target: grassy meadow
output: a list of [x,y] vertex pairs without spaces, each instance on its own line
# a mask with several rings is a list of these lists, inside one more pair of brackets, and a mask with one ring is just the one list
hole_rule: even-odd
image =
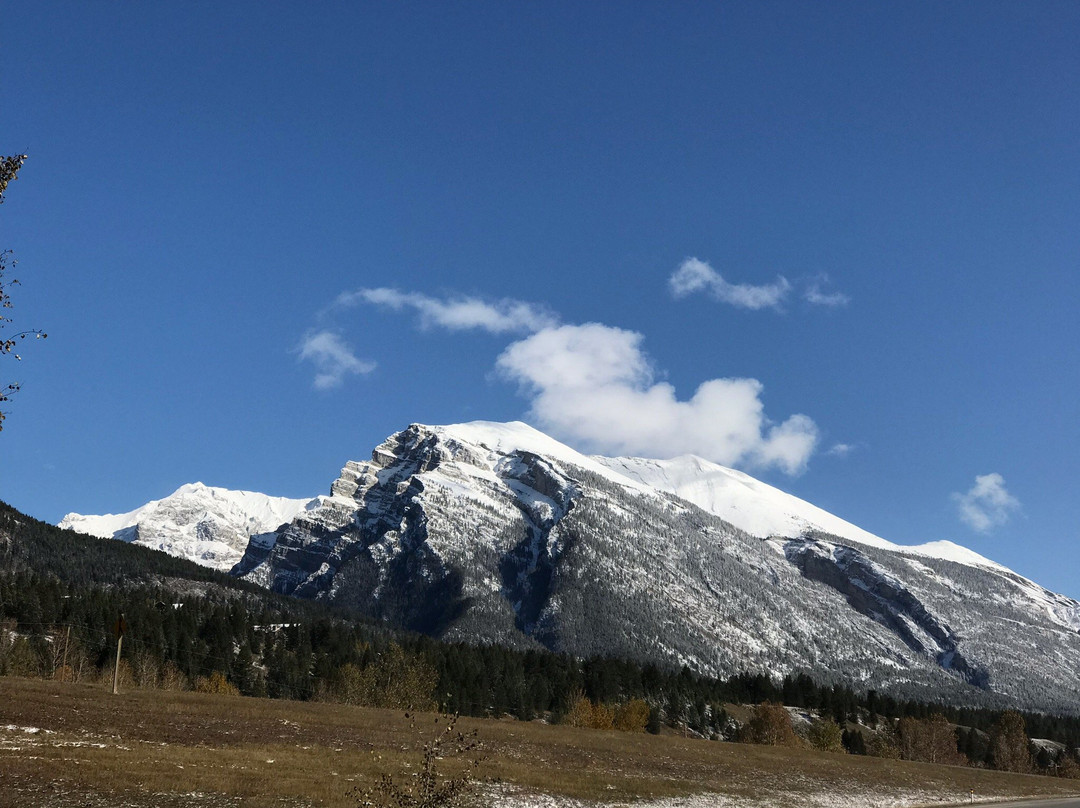
[[[154,806],[321,806],[341,808],[358,804],[350,789],[372,783],[383,772],[406,778],[419,767],[419,745],[435,731],[437,716],[425,713],[408,719],[403,713],[323,703],[271,700],[194,693],[134,690],[114,696],[105,685],[72,684],[0,677],[0,806],[147,808]],[[792,749],[705,741],[680,736],[588,730],[528,721],[460,719],[459,729],[477,729],[486,756],[478,772],[489,781],[475,798],[494,805],[574,805],[647,801],[661,805],[764,806],[902,806],[967,802],[972,789],[980,801],[1025,795],[1051,796],[1078,793],[1077,781]],[[460,760],[441,760],[441,770],[453,773]]]

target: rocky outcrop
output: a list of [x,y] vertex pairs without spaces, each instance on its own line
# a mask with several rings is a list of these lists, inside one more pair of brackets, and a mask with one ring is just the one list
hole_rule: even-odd
[[986,688],[989,684],[989,677],[985,669],[969,664],[958,648],[960,639],[944,624],[902,583],[856,549],[808,538],[786,542],[784,546],[785,555],[807,579],[823,583],[844,595],[849,605],[858,612],[888,628],[914,652],[928,657],[946,669],[955,671],[976,687]]

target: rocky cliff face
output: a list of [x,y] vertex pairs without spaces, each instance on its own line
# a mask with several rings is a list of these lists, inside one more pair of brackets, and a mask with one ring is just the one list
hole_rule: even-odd
[[421,631],[479,638],[463,626],[470,625],[488,641],[507,640],[504,624],[527,623],[559,551],[554,529],[573,505],[575,489],[553,464],[535,452],[518,450],[502,453],[417,424],[395,435],[375,449],[370,462],[349,462],[331,488],[331,495],[275,535],[254,541],[233,572],[287,595],[336,598],[371,615]]
[[450,639],[545,647],[580,655],[607,654],[690,667],[723,676],[747,669],[781,674],[805,670],[818,678],[924,698],[946,697],[961,702],[1073,711],[1080,702],[1080,606],[956,545],[937,543],[909,549],[891,544],[749,477],[693,458],[661,461],[585,457],[522,424],[475,423],[445,427],[411,426],[379,445],[368,462],[349,462],[326,496],[275,533],[254,537],[234,572],[285,594],[337,600],[375,617]]

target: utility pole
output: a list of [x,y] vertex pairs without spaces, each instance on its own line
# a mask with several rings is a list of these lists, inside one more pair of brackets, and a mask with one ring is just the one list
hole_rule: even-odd
[[123,636],[126,630],[126,622],[121,612],[115,626],[115,631],[117,638],[117,645],[116,658],[114,670],[113,689],[113,695],[118,695],[118,689],[119,665],[120,660]]

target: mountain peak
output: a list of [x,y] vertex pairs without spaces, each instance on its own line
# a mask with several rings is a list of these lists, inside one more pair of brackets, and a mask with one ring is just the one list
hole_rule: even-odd
[[58,526],[99,537],[128,541],[168,552],[223,571],[229,571],[241,558],[252,536],[272,531],[292,521],[300,512],[314,504],[314,500],[274,497],[250,491],[235,491],[194,482],[182,485],[167,497],[152,501],[127,513],[98,515],[66,514]]
[[[282,594],[339,601],[369,617],[452,640],[549,648],[581,656],[604,655],[682,665],[713,675],[758,670],[777,676],[809,670],[861,688],[887,687],[909,697],[918,690],[981,703],[1063,704],[1075,692],[1076,676],[1065,675],[1055,660],[1080,660],[1080,636],[1063,628],[1080,628],[1080,606],[947,541],[912,548],[892,544],[772,486],[690,454],[668,460],[588,457],[526,424],[478,422],[437,426],[414,424],[379,443],[369,461],[349,461],[326,499],[271,536],[255,538],[233,572]],[[1033,674],[1029,663],[1033,646],[1056,649]]]

